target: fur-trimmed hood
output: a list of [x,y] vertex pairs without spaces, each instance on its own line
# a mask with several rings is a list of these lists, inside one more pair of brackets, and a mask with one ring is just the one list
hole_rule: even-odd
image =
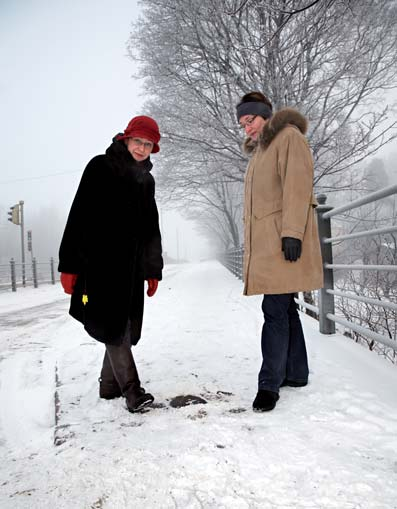
[[243,148],[243,152],[248,155],[252,155],[259,143],[262,149],[266,149],[280,131],[289,125],[294,126],[300,130],[302,134],[306,134],[308,126],[308,121],[303,115],[293,108],[283,108],[275,113],[269,121],[265,125],[259,137],[258,142],[249,137],[244,141]]

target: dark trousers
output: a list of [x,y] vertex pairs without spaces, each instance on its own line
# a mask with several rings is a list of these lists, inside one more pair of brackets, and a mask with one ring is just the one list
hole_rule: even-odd
[[298,382],[306,382],[308,378],[308,362],[304,336],[300,319],[294,299],[294,294],[275,294],[273,295],[264,295],[262,306],[265,321],[263,326],[261,343],[263,362],[258,377],[258,389],[279,392],[279,387],[285,379]]
[[125,333],[120,344],[106,344],[106,351],[104,357],[101,374],[102,381],[109,383],[117,383],[123,395],[128,390],[130,386],[140,387],[140,382],[136,366],[131,349],[130,323],[128,323]]

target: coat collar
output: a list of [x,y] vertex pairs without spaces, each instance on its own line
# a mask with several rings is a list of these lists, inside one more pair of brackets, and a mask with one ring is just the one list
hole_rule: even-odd
[[259,140],[255,141],[249,137],[244,141],[243,148],[243,152],[248,155],[251,155],[256,149],[258,145],[263,149],[269,148],[268,147],[279,132],[289,125],[298,129],[302,134],[306,134],[308,126],[308,121],[303,115],[293,108],[283,108],[275,113],[271,119],[267,122],[259,136]]
[[106,151],[106,156],[111,160],[113,165],[126,171],[130,169],[139,173],[146,172],[150,172],[153,166],[150,157],[141,162],[137,162],[132,156],[128,150],[123,140],[118,140],[113,137],[113,141]]

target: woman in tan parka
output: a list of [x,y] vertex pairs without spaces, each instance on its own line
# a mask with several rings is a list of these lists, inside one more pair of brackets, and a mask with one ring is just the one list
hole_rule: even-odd
[[298,111],[290,108],[281,109],[273,115],[271,102],[261,92],[252,92],[245,95],[237,106],[237,118],[247,137],[244,144],[244,150],[251,158],[245,175],[245,197],[244,218],[245,232],[244,273],[244,295],[264,294],[262,308],[265,320],[262,331],[262,364],[258,378],[258,392],[253,404],[254,411],[268,411],[274,408],[279,398],[279,388],[286,385],[296,387],[305,386],[308,381],[308,364],[304,336],[294,297],[295,292],[317,289],[323,285],[322,263],[315,211],[316,201],[313,194],[313,159],[306,139],[307,121]]

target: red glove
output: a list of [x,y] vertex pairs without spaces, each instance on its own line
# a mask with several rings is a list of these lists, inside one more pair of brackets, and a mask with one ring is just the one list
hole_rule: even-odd
[[147,295],[150,297],[152,297],[155,293],[158,287],[158,281],[157,279],[149,278],[148,280],[147,278],[148,286]]
[[74,287],[78,276],[76,274],[62,273],[61,272],[60,280],[63,287],[65,293],[70,295],[73,294]]

